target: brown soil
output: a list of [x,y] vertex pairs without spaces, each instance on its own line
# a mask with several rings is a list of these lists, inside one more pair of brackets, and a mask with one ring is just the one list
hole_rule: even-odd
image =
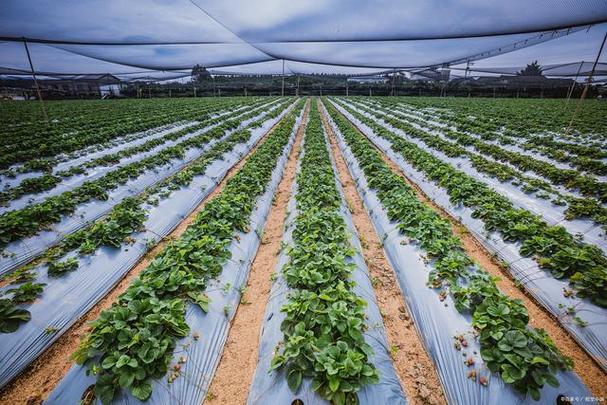
[[252,265],[245,292],[232,322],[219,365],[210,386],[205,403],[210,404],[242,404],[246,403],[250,385],[257,365],[260,331],[271,288],[271,275],[277,264],[284,227],[287,207],[296,173],[296,165],[300,150],[309,108],[308,100],[303,121],[298,130],[295,143],[291,152],[264,229],[262,242]]
[[229,170],[226,176],[209,196],[166,237],[143,257],[110,292],[59,338],[54,344],[45,351],[16,378],[0,391],[0,404],[12,405],[21,404],[33,405],[41,403],[52,391],[62,378],[66,375],[73,363],[70,359],[70,355],[76,350],[81,338],[87,335],[90,330],[89,323],[97,318],[102,311],[110,307],[132,282],[164,248],[169,241],[180,237],[206,204],[221,192],[227,181],[236,174],[258,147],[279,124],[282,120],[274,125],[258,142],[251,151]]
[[467,255],[492,275],[498,277],[497,286],[503,293],[513,298],[521,300],[527,309],[530,317],[529,323],[531,327],[544,329],[562,353],[574,360],[574,371],[595,396],[607,398],[607,375],[591,356],[587,354],[561,325],[555,317],[547,311],[533,298],[516,285],[515,281],[509,272],[467,229],[464,225],[431,200],[416,184],[407,177],[397,164],[384,154],[381,150],[377,149],[392,171],[398,174],[414,189],[419,200],[428,205],[442,217],[451,222],[453,231],[461,240]]
[[361,243],[363,256],[370,271],[378,304],[382,315],[394,366],[402,386],[410,403],[415,404],[446,404],[437,373],[414,326],[395,276],[388,262],[379,239],[356,188],[336,141],[335,136],[323,113],[322,118],[325,129],[328,134],[340,181]]

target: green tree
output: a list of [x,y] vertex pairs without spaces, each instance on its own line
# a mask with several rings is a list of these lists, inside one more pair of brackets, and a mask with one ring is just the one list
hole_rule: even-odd
[[204,66],[198,64],[193,67],[191,75],[192,79],[192,81],[201,82],[207,81],[207,80],[211,78],[211,75]]
[[539,64],[537,60],[532,63],[527,65],[524,69],[519,72],[518,71],[518,75],[523,76],[542,76],[542,68]]

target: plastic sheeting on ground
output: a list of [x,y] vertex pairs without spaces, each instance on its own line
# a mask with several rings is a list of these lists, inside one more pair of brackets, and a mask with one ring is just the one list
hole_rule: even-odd
[[[146,253],[148,241],[156,243],[162,238],[167,235],[212,192],[231,168],[257,144],[271,126],[264,125],[264,130],[253,130],[249,141],[234,146],[232,150],[223,154],[221,158],[214,161],[208,166],[203,175],[195,176],[188,186],[173,191],[169,197],[161,200],[157,206],[145,204],[144,207],[148,215],[144,224],[145,231],[132,235],[135,241],[118,249],[107,247],[100,247],[94,254],[81,257],[78,269],[59,278],[47,276],[45,271],[40,271],[36,282],[46,283],[45,291],[32,305],[26,306],[32,316],[31,321],[21,325],[17,331],[3,336],[3,344],[0,348],[0,387],[4,386],[66,331],[76,321],[111,290],[122,278]],[[54,328],[56,332],[48,333],[44,330],[48,327]],[[77,256],[74,251],[67,256]],[[41,265],[40,270],[46,269],[46,265]]]
[[[473,137],[482,142],[488,144],[492,144],[508,151],[515,152],[552,165],[560,169],[567,170],[575,170],[585,174],[587,176],[595,178],[600,181],[607,181],[607,176],[599,176],[589,172],[584,172],[584,167],[576,167],[564,162],[560,162],[550,157],[530,149],[523,149],[518,143],[525,142],[526,138],[519,138],[507,137],[515,144],[503,144],[498,141],[484,139],[479,135],[472,132],[459,130],[453,125],[446,124],[427,117],[422,115],[419,110],[401,104],[391,112],[399,115],[425,121],[434,126],[438,126],[461,132]],[[586,197],[578,191],[569,189],[559,184],[555,184],[549,179],[531,171],[523,172],[526,176],[540,179],[551,184],[554,189],[562,193],[581,198]],[[451,142],[455,142],[443,134],[432,129],[423,128],[416,123],[410,122],[414,126],[437,135]],[[521,169],[509,162],[503,161],[499,162],[520,171]],[[459,145],[471,152],[478,153],[473,146],[469,146]],[[483,158],[494,161],[494,157],[487,156]],[[369,104],[375,106],[378,104]],[[603,203],[603,207],[607,205]]]
[[[59,278],[42,275],[42,270],[36,282],[46,283],[45,291],[33,304],[26,307],[32,314],[31,321],[20,326],[18,330],[3,337],[3,345],[0,349],[0,387],[7,383],[65,332],[70,326],[111,290],[122,278],[146,253],[148,241],[158,242],[161,238],[167,235],[196,207],[211,193],[228,172],[263,136],[266,131],[254,131],[247,142],[235,146],[232,150],[210,164],[203,175],[195,176],[188,186],[172,192],[170,197],[160,201],[156,207],[147,203],[144,207],[148,215],[144,225],[145,231],[132,235],[136,242],[117,249],[109,247],[101,247],[92,255],[82,257],[78,269]],[[48,327],[54,328],[56,332],[48,333],[44,330]],[[69,256],[77,256],[73,251]],[[47,268],[44,264],[40,269]]]
[[[584,242],[596,245],[607,254],[607,242],[604,237],[602,228],[589,219],[581,219],[565,220],[565,207],[554,205],[550,201],[537,198],[521,190],[509,182],[502,182],[498,179],[479,172],[466,157],[449,157],[440,151],[425,144],[422,140],[409,136],[406,132],[394,127],[383,120],[379,119],[368,113],[354,107],[356,111],[387,129],[396,135],[415,144],[425,151],[431,153],[442,161],[451,165],[477,180],[483,182],[496,192],[508,198],[514,206],[527,210],[542,217],[549,225],[560,225],[573,235],[581,234]],[[364,131],[369,132],[370,128],[363,124]],[[344,111],[349,117],[353,118],[350,113]],[[352,104],[347,105],[352,108]]]
[[[124,143],[116,142],[107,143],[107,148],[100,151],[90,147],[79,151],[73,154],[72,158],[66,156],[66,160],[58,163],[53,169],[54,173],[67,169],[98,157],[117,152],[127,147],[136,146],[141,144],[149,140],[162,137],[169,133],[177,131],[194,125],[198,122],[192,121],[193,122],[171,124],[133,134],[129,134],[135,139],[125,140]],[[43,176],[44,172],[35,170],[37,171],[28,171],[20,173],[16,173],[14,177],[10,177],[5,174],[0,174],[0,184],[3,190],[13,188],[19,185],[23,180]],[[15,170],[23,166],[22,164],[17,164],[8,168]]]
[[[521,283],[527,292],[554,316],[558,321],[574,338],[597,362],[603,369],[607,370],[607,311],[603,308],[597,306],[585,299],[573,298],[567,298],[563,296],[563,289],[569,287],[568,281],[555,279],[550,273],[542,270],[533,259],[521,257],[519,253],[520,243],[505,242],[497,232],[486,233],[483,221],[472,217],[472,209],[462,206],[455,206],[451,204],[447,193],[404,160],[401,155],[393,151],[388,141],[376,135],[358,121],[357,126],[370,140],[394,162],[398,165],[408,178],[420,187],[427,196],[466,226],[479,242],[508,265],[508,270],[515,280]],[[577,315],[588,323],[586,327],[579,326],[567,311],[568,306],[575,308]],[[342,108],[334,104],[341,111],[347,114]],[[372,210],[375,205],[370,205]]]
[[[69,170],[73,167],[107,155],[119,152],[127,148],[138,146],[148,141],[164,137],[168,134],[188,128],[200,123],[199,121],[189,121],[187,122],[177,122],[144,131],[128,134],[100,144],[95,144],[69,154],[56,156],[58,162],[53,169],[53,173]],[[9,177],[5,174],[0,174],[0,184],[3,190],[17,186],[25,179],[42,176],[44,173],[40,171],[26,171],[28,172],[18,173],[13,177]],[[261,104],[260,102],[252,104],[245,104],[231,111],[226,111],[224,106],[208,118],[218,118],[227,115],[236,113],[248,108],[252,108]],[[12,165],[11,169],[15,169],[22,166],[22,164]]]
[[[136,195],[182,169],[195,159],[199,157],[212,146],[249,123],[260,120],[271,111],[279,107],[275,106],[255,117],[243,122],[238,128],[226,131],[222,137],[212,140],[203,147],[187,149],[183,159],[175,159],[170,163],[161,166],[149,171],[109,192],[109,198],[105,201],[94,200],[79,206],[73,214],[64,218],[50,229],[41,231],[36,235],[13,242],[3,248],[9,255],[0,257],[0,275],[6,274],[20,265],[30,261],[49,247],[60,241],[64,236],[84,227],[93,221],[105,215],[118,203],[128,196]],[[286,109],[276,118],[266,121],[261,128],[267,129],[280,119],[286,112]]]
[[[96,180],[109,173],[119,168],[157,154],[170,147],[180,144],[185,141],[200,135],[206,133],[220,125],[220,123],[214,123],[197,130],[192,131],[174,140],[167,140],[163,143],[149,150],[138,153],[128,157],[123,158],[117,163],[110,165],[100,166],[89,168],[85,174],[74,175],[61,181],[61,182],[51,189],[34,194],[25,194],[19,198],[8,201],[6,206],[0,207],[0,214],[7,212],[24,208],[28,205],[41,203],[49,197],[56,196],[80,186],[84,183]],[[266,105],[253,108],[243,113],[234,113],[228,112],[220,115],[223,116],[228,115],[227,119],[237,119],[246,114],[266,108]],[[256,118],[249,118],[241,123],[242,128]],[[164,133],[165,135],[175,131],[171,130]],[[124,149],[133,145],[127,145],[120,149]],[[76,165],[71,164],[68,168]]]
[[457,312],[450,296],[441,303],[435,290],[429,288],[426,284],[432,264],[425,264],[425,253],[414,243],[409,243],[407,238],[399,233],[396,223],[390,221],[375,192],[368,187],[364,173],[334,123],[329,119],[350,172],[372,221],[383,243],[384,250],[397,278],[415,325],[427,351],[435,365],[448,402],[455,404],[555,404],[559,395],[572,396],[590,396],[589,391],[573,372],[559,372],[557,376],[560,383],[560,388],[545,386],[541,391],[541,401],[535,401],[516,392],[513,387],[504,383],[499,376],[487,372],[483,365],[478,342],[472,338],[468,339],[467,357],[474,357],[477,374],[485,375],[490,379],[487,388],[467,377],[468,370],[463,361],[462,352],[455,350],[453,336],[471,332],[471,315]]
[[[289,289],[280,271],[289,261],[286,249],[282,249],[279,258],[275,280],[272,286],[269,299],[266,307],[256,370],[250,389],[247,404],[258,405],[276,402],[282,404],[292,404],[299,400],[306,404],[327,404],[329,403],[314,392],[309,378],[305,378],[297,392],[292,392],[288,385],[285,369],[270,371],[270,365],[277,346],[284,337],[280,327],[286,315],[279,310],[288,300]],[[374,292],[364,260],[361,254],[361,247],[349,211],[345,206],[342,193],[342,198],[340,211],[347,225],[356,254],[349,261],[356,265],[351,277],[356,283],[353,291],[368,303],[365,322],[369,329],[364,334],[366,342],[374,349],[374,356],[369,360],[379,370],[380,380],[378,384],[364,386],[358,393],[360,404],[366,405],[399,404],[406,405],[407,401],[395,372],[390,356],[380,311],[377,305]],[[294,182],[287,209],[288,215],[285,222],[284,244],[292,245],[292,235],[297,215],[296,203],[297,183]],[[341,195],[341,188],[336,178],[336,184]],[[296,167],[299,173],[301,159]]]
[[[232,319],[241,297],[241,288],[246,285],[250,268],[260,243],[263,228],[270,210],[275,192],[281,180],[283,172],[295,139],[296,130],[301,120],[301,115],[296,121],[290,140],[278,161],[265,192],[257,201],[250,220],[250,231],[246,233],[238,232],[230,245],[231,259],[225,264],[219,277],[209,282],[206,292],[210,300],[208,313],[204,313],[200,308],[189,304],[186,313],[186,321],[190,327],[190,335],[178,340],[175,355],[184,356],[186,361],[182,364],[181,375],[172,383],[167,382],[166,377],[153,381],[153,394],[146,404],[199,404],[203,401],[219,361]],[[46,404],[66,404],[77,403],[84,391],[95,382],[95,378],[86,375],[86,366],[74,365],[49,397]],[[118,404],[143,404],[138,400],[123,390],[112,402]],[[193,334],[198,334],[200,338],[195,338]]]

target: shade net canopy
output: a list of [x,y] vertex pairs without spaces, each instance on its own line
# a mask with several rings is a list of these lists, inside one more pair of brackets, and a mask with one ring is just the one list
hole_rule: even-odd
[[[566,77],[587,76],[594,70],[593,74],[597,76],[603,76],[607,75],[607,63],[602,62],[595,64],[592,62],[581,61],[562,64],[550,65],[542,65],[542,75],[550,77]],[[522,71],[526,66],[510,67],[478,67],[472,66],[467,68],[462,67],[450,68],[461,71],[467,71],[473,73],[486,73],[493,74],[516,75]]]
[[[478,0],[414,0],[404,3],[391,0],[353,0],[292,2],[283,0],[231,0],[220,2],[205,0],[144,0],[136,2],[124,2],[117,0],[98,1],[4,0],[0,6],[0,68],[29,72],[30,67],[23,43],[27,41],[35,70],[51,74],[110,73],[122,78],[173,78],[183,76],[196,65],[203,65],[214,74],[310,74],[316,73],[356,75],[379,74],[391,70],[466,65],[473,63],[478,72],[493,68],[523,66],[542,55],[536,48],[550,55],[545,63],[557,65],[590,60],[589,49],[595,56],[607,26],[607,0],[552,0],[493,2]],[[492,61],[484,67],[479,61]]]

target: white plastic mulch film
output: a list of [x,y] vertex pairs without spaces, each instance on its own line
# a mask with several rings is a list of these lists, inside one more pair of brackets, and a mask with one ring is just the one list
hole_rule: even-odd
[[[559,321],[577,341],[597,362],[603,369],[607,370],[607,310],[592,303],[586,299],[564,297],[563,291],[569,287],[568,279],[555,279],[548,271],[542,270],[532,258],[522,257],[519,252],[520,243],[505,242],[498,232],[487,233],[484,229],[484,221],[472,217],[473,209],[452,204],[447,193],[410,164],[398,153],[392,150],[390,142],[378,136],[367,126],[355,118],[338,104],[333,104],[349,119],[381,150],[385,152],[403,171],[414,182],[435,202],[455,218],[459,219],[474,236],[490,251],[506,263],[511,274],[525,289],[531,295]],[[587,324],[579,325],[567,311],[570,306],[574,307],[577,313]],[[478,175],[477,179],[487,183],[490,187],[505,186],[485,176]],[[538,216],[543,214],[548,223],[556,223],[549,217],[550,212],[544,212],[541,205],[536,205]],[[503,195],[510,196],[522,195],[511,185]],[[522,200],[512,199],[513,204],[518,207],[529,209]],[[605,250],[606,244],[598,238],[593,240],[601,249]],[[474,169],[467,168],[466,174],[473,175]],[[585,221],[576,220],[577,226],[583,226]],[[440,157],[440,152],[432,151],[435,156]],[[587,228],[593,228],[592,224],[586,224]],[[542,203],[538,200],[536,204]]]
[[[201,148],[193,148],[186,150],[184,159],[174,159],[167,164],[160,166],[126,182],[108,193],[109,197],[106,201],[94,200],[80,205],[72,215],[64,216],[61,221],[48,229],[40,231],[35,235],[17,240],[6,245],[3,249],[10,254],[0,256],[0,275],[5,274],[18,266],[31,260],[48,248],[56,244],[67,235],[85,227],[93,221],[105,215],[117,204],[125,198],[136,195],[182,169],[199,157],[212,146],[236,131],[254,121],[260,120],[278,105],[274,105],[266,111],[260,111],[257,116],[242,122],[239,127],[226,132],[221,138],[212,140]],[[214,124],[195,132],[199,134],[209,131],[218,124]],[[44,197],[53,194],[53,190],[40,193]],[[27,196],[28,201],[31,196]]]
[[[400,233],[395,222],[390,221],[374,190],[369,188],[365,176],[356,159],[341,135],[336,125],[330,120],[334,132],[351,174],[373,224],[383,242],[384,250],[395,273],[410,312],[426,349],[435,365],[448,402],[455,404],[496,404],[500,403],[533,404],[555,404],[560,395],[567,396],[590,396],[589,392],[578,376],[571,372],[558,372],[557,377],[561,386],[557,388],[545,385],[541,392],[541,399],[536,401],[517,392],[498,377],[485,372],[489,382],[487,388],[467,377],[468,369],[463,362],[462,353],[454,349],[453,336],[469,333],[472,329],[471,316],[457,311],[450,297],[441,302],[437,297],[437,292],[425,285],[433,265],[426,263],[424,253],[415,243],[406,243],[406,237]],[[468,339],[467,355],[473,356],[477,369],[482,370],[483,361],[481,357],[479,344],[473,339]]]
[[[580,234],[583,241],[597,246],[607,253],[607,244],[603,230],[590,219],[579,219],[567,220],[565,212],[567,207],[557,206],[546,200],[524,192],[522,188],[507,182],[502,182],[479,171],[475,168],[467,157],[449,157],[444,153],[426,145],[423,141],[410,136],[405,132],[392,126],[383,120],[382,117],[390,117],[402,120],[407,115],[401,115],[398,110],[390,112],[380,108],[372,109],[372,113],[363,110],[361,102],[345,102],[348,107],[379,124],[393,133],[415,144],[422,149],[432,154],[443,162],[448,163],[476,179],[483,182],[500,194],[507,196],[516,207],[528,210],[541,217],[550,225],[561,225],[572,234]],[[420,128],[441,139],[452,142],[440,131],[427,129],[412,122],[413,127]],[[580,194],[565,189],[564,193],[577,197],[584,197]],[[467,146],[463,148],[470,152],[476,152],[472,146]],[[488,161],[496,161],[490,157],[483,156]],[[512,146],[506,144],[505,149],[512,150]]]
[[[166,376],[153,382],[153,394],[145,404],[200,404],[204,399],[210,383],[220,359],[232,319],[241,297],[241,292],[246,283],[251,265],[261,241],[264,226],[270,210],[275,192],[279,184],[291,150],[293,146],[297,129],[302,117],[300,113],[293,127],[290,139],[278,161],[265,192],[257,201],[250,218],[248,233],[238,232],[229,247],[231,257],[223,267],[221,274],[214,280],[209,281],[206,291],[210,301],[209,310],[205,314],[197,305],[189,305],[186,314],[186,321],[190,328],[190,334],[177,342],[175,353],[186,357],[187,361],[182,365],[181,376],[171,383],[167,382]],[[51,394],[46,403],[51,404],[60,404],[77,403],[88,387],[95,383],[95,378],[86,374],[87,366],[74,365]],[[113,402],[117,404],[134,404],[143,403],[122,389]]]
[[[284,339],[280,327],[285,317],[280,308],[287,302],[290,290],[281,274],[281,270],[289,261],[287,249],[282,248],[276,270],[276,278],[272,285],[263,323],[256,371],[249,392],[248,405],[260,405],[272,402],[290,404],[299,399],[304,404],[329,404],[311,389],[311,379],[305,378],[296,393],[288,387],[285,370],[270,371],[271,362],[277,346]],[[380,312],[366,265],[361,253],[361,246],[352,221],[351,215],[345,204],[340,184],[336,179],[336,184],[342,196],[340,211],[351,236],[351,242],[356,252],[350,260],[356,266],[351,276],[355,284],[353,291],[367,302],[366,315],[366,324],[369,328],[365,333],[365,341],[374,349],[374,356],[369,359],[379,372],[380,380],[378,384],[364,386],[358,393],[360,404],[367,405],[398,404],[406,405],[407,401],[393,366]],[[292,245],[292,236],[297,216],[296,200],[298,187],[294,181],[287,209],[288,214],[285,223],[285,230],[282,241],[286,245]],[[297,167],[298,173],[305,148],[305,141]]]
[[[163,143],[149,150],[137,153],[131,156],[121,159],[117,164],[111,165],[94,167],[85,174],[77,174],[62,181],[52,188],[43,192],[27,194],[15,199],[8,201],[5,205],[0,207],[0,214],[14,210],[21,209],[30,204],[37,204],[49,197],[58,195],[81,185],[86,181],[93,181],[114,170],[127,164],[136,162],[182,142],[205,133],[218,126],[220,124],[212,124],[201,129],[190,132],[174,140],[167,140]],[[187,128],[199,122],[174,125],[159,131],[149,131],[152,135],[126,142],[113,148],[106,149],[63,162],[58,163],[51,171],[55,175],[61,171],[68,170],[85,162],[138,145],[153,139],[160,139],[171,133]],[[13,179],[0,173],[0,185],[20,183],[25,178],[35,177],[35,172],[18,173]],[[238,118],[244,114],[239,108],[227,113],[223,111],[214,117],[224,117],[224,120]],[[249,106],[246,113],[256,111],[261,114],[264,107],[269,107],[272,103],[265,103],[260,106]],[[250,119],[244,121],[241,127],[249,123]]]
[[[188,185],[172,192],[169,197],[159,200],[158,205],[144,204],[147,218],[144,224],[144,230],[133,235],[133,243],[116,248],[108,247],[101,247],[92,255],[81,257],[78,269],[59,278],[50,277],[43,271],[47,265],[36,266],[40,271],[36,282],[47,283],[44,293],[33,303],[27,307],[32,317],[31,321],[21,325],[17,331],[3,336],[3,343],[0,347],[0,387],[5,385],[35,359],[93,306],[108,293],[145,254],[150,243],[155,244],[167,235],[213,191],[231,168],[257,144],[267,131],[293,108],[288,108],[275,118],[264,121],[263,125],[250,131],[250,137],[246,142],[238,144],[208,165],[204,174],[195,176]],[[2,291],[9,289],[10,285],[0,289]],[[77,256],[74,251],[67,256]],[[52,328],[53,332],[49,333],[47,328]]]
[[[101,3],[89,0],[76,3],[39,0],[34,3],[8,0],[0,3],[0,42],[0,73],[5,74],[28,75],[30,69],[23,42],[28,41],[36,71],[50,75],[89,73],[113,73],[126,80],[137,78],[169,79],[185,76],[197,64],[229,74],[272,74],[341,73],[352,75],[395,69],[418,68],[463,63],[515,52],[546,42],[557,42],[570,36],[578,38],[566,50],[561,46],[561,60],[546,63],[569,63],[586,59],[577,53],[581,44],[594,44],[596,35],[604,32],[607,19],[607,4],[601,0],[552,0],[495,2],[458,0],[436,4],[422,0],[409,1],[405,4],[393,0],[355,1],[308,1],[295,4],[287,1],[265,0],[253,2],[234,0],[219,2],[207,0],[143,1],[126,4],[118,0],[111,0]],[[521,59],[513,65],[505,62],[502,66],[523,66],[529,60]],[[589,37],[578,35],[590,29]]]

